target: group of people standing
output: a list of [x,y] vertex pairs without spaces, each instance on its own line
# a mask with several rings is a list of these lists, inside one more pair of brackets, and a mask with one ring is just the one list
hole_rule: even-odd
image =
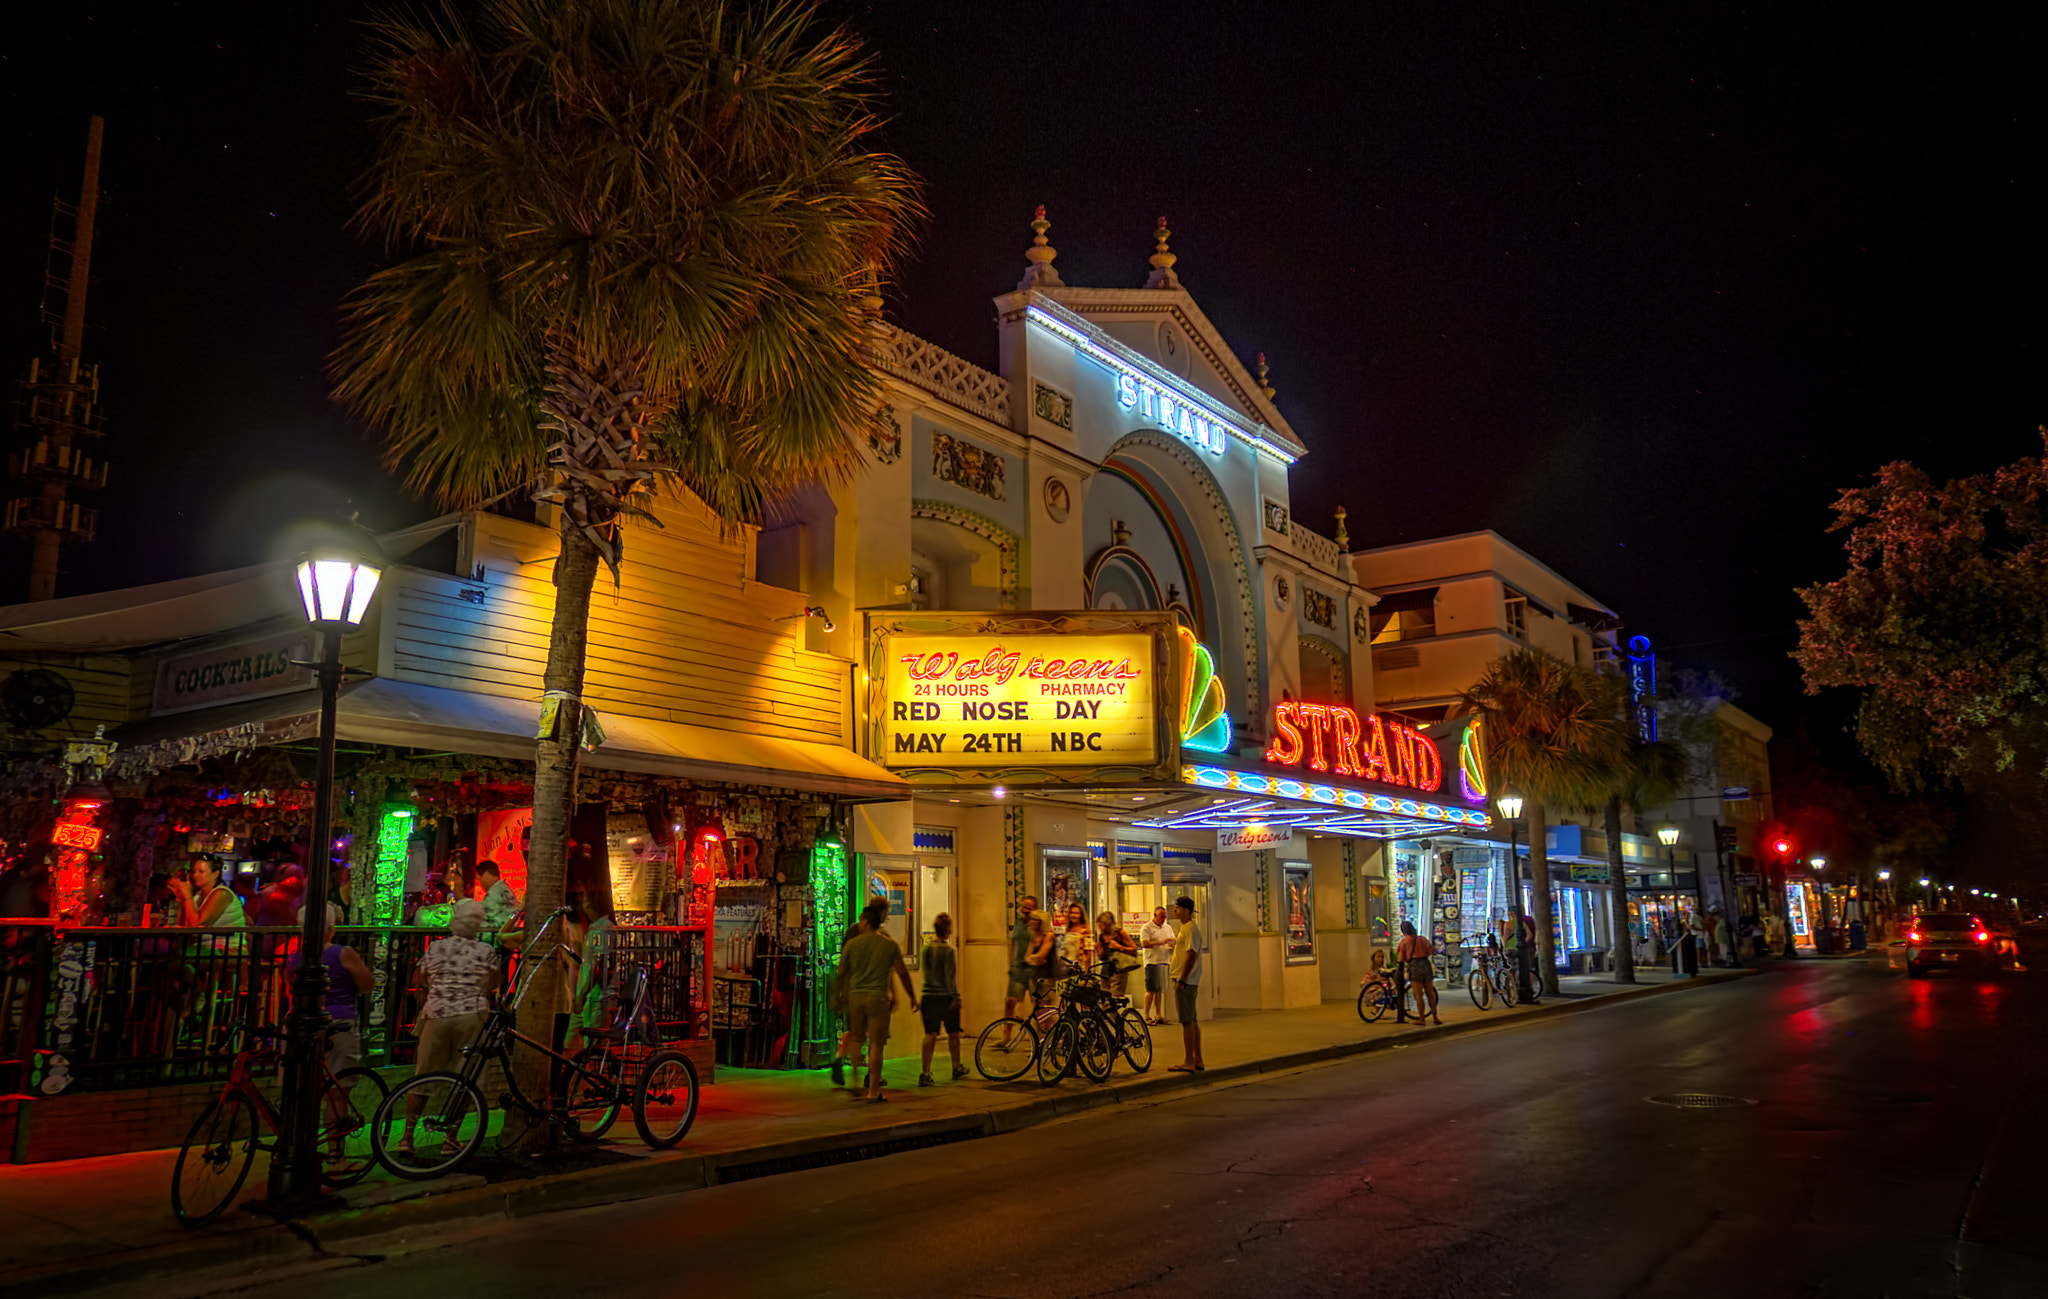
[[[1021,897],[1012,930],[1004,1016],[1015,1017],[1020,1002],[1029,1001],[1031,1011],[1056,1004],[1058,981],[1086,971],[1100,975],[1112,995],[1125,996],[1131,972],[1144,970],[1144,1015],[1150,1025],[1163,1025],[1164,1000],[1170,984],[1184,1040],[1184,1060],[1170,1070],[1189,1073],[1203,1068],[1197,997],[1203,972],[1203,937],[1189,897],[1176,900],[1173,922],[1162,905],[1134,939],[1111,912],[1102,911],[1091,925],[1081,904],[1071,904],[1060,917],[1041,909],[1037,895]],[[962,1055],[961,994],[958,951],[952,946],[953,921],[946,912],[934,917],[932,935],[920,953],[922,987],[914,986],[900,946],[885,930],[890,902],[879,897],[869,902],[842,946],[830,1000],[846,1021],[831,1066],[835,1085],[845,1085],[847,1064],[866,1075],[860,1095],[871,1103],[885,1100],[882,1065],[898,988],[918,1005],[924,1033],[918,1086],[936,1086],[933,1065],[939,1035],[947,1036],[953,1081],[969,1077]]]

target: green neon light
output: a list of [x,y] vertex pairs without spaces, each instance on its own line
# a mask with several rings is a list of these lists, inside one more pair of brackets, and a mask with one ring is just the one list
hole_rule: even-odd
[[374,870],[374,891],[371,922],[375,924],[397,924],[401,918],[406,859],[416,809],[403,805],[386,807],[380,821]]
[[814,842],[811,852],[810,875],[813,897],[815,950],[822,970],[828,963],[834,963],[848,924],[848,898],[850,874],[850,860],[845,846],[836,840],[822,836]]

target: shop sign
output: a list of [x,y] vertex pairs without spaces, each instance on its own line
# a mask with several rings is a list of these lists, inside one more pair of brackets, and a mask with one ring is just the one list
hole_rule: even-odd
[[1432,793],[1442,786],[1443,763],[1435,742],[1407,723],[1375,714],[1361,715],[1348,706],[1283,700],[1271,709],[1273,739],[1263,758],[1278,766],[1307,766],[1317,772],[1366,779]]
[[1138,615],[973,615],[974,631],[926,631],[922,628],[970,614],[870,621],[869,729],[872,758],[886,768],[961,782],[1021,783],[1083,779],[1110,769],[1134,777],[1172,768],[1178,721],[1179,682],[1173,679],[1169,616],[1148,611]]
[[1569,869],[1569,880],[1574,883],[1604,885],[1611,882],[1610,869],[1607,865],[1581,864],[1570,864]]
[[1763,882],[1760,873],[1737,872],[1734,878],[1738,887],[1761,887]]
[[151,711],[155,716],[222,704],[263,698],[309,688],[315,683],[311,670],[294,664],[310,660],[314,654],[311,631],[299,630],[231,643],[166,659],[159,664]]
[[1217,830],[1216,851],[1224,852],[1261,850],[1292,843],[1294,825],[1287,823],[1228,827]]

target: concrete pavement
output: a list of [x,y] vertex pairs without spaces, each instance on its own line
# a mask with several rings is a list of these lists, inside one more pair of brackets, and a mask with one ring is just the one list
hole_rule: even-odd
[[[304,1260],[349,1241],[469,1219],[502,1219],[646,1197],[1018,1129],[1100,1106],[1146,1100],[1178,1089],[1477,1031],[1522,1020],[1739,977],[1726,971],[1674,982],[1660,970],[1632,989],[1597,979],[1567,979],[1565,996],[1532,1008],[1477,1010],[1460,990],[1444,996],[1442,1028],[1360,1023],[1351,1002],[1284,1012],[1226,1012],[1204,1027],[1206,1074],[1198,1076],[1165,1072],[1180,1057],[1178,1028],[1155,1029],[1155,1061],[1149,1074],[1134,1077],[1121,1062],[1107,1085],[1069,1080],[1049,1090],[1029,1081],[999,1085],[980,1080],[915,1088],[915,1059],[887,1063],[888,1103],[873,1106],[831,1086],[825,1073],[721,1070],[689,1138],[679,1150],[653,1155],[633,1141],[628,1118],[598,1150],[570,1152],[578,1166],[565,1169],[495,1163],[488,1172],[411,1185],[378,1175],[348,1193],[348,1209],[283,1226],[239,1206],[201,1232],[180,1228],[168,1210],[168,1186],[174,1150],[0,1170],[0,1290],[27,1285],[75,1290],[209,1268],[237,1271]],[[265,1161],[260,1155],[244,1194],[261,1189]]]

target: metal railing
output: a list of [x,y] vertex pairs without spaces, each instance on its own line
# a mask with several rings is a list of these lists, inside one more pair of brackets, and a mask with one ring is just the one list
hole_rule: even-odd
[[[72,1094],[225,1079],[243,1029],[280,1022],[288,1004],[289,959],[299,944],[297,928],[189,929],[56,928],[46,922],[0,922],[0,1094]],[[417,972],[428,945],[448,932],[433,928],[347,926],[337,929],[336,941],[359,952],[373,974],[372,990],[358,999],[366,1065],[408,1065],[414,1057],[421,1000]],[[702,1035],[710,997],[705,937],[701,928],[619,927],[611,939],[611,969],[647,968],[651,1005],[665,1041]]]

